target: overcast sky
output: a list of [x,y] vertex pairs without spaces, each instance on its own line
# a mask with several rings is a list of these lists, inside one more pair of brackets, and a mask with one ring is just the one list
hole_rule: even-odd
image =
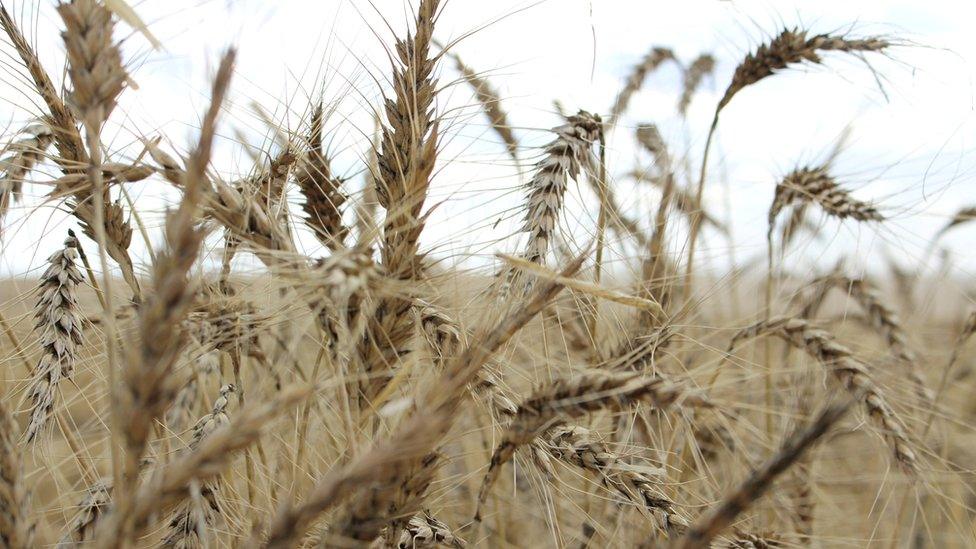
[[[523,149],[523,163],[529,166],[559,120],[551,105],[557,99],[568,108],[607,112],[630,67],[653,45],[670,46],[686,64],[703,51],[718,57],[717,71],[694,100],[687,123],[674,115],[682,78],[679,68],[669,64],[648,79],[610,141],[610,172],[620,175],[647,161],[632,147],[632,128],[643,121],[659,124],[673,151],[697,165],[712,112],[740,58],[787,25],[859,36],[881,34],[902,43],[886,56],[848,57],[829,55],[824,66],[796,68],[743,91],[723,113],[705,204],[721,218],[731,213],[739,262],[764,252],[765,218],[776,180],[795,166],[823,160],[846,126],[853,132],[836,165],[836,175],[860,198],[874,201],[893,219],[880,229],[823,220],[823,240],[806,240],[788,259],[818,261],[843,253],[877,260],[885,249],[906,260],[924,255],[933,233],[961,206],[973,202],[973,83],[976,43],[971,36],[972,7],[958,1],[822,1],[474,0],[447,0],[435,34],[443,42],[461,38],[453,50],[500,88]],[[164,135],[174,149],[183,151],[196,133],[196,120],[207,104],[208,78],[223,48],[232,44],[240,49],[231,110],[222,120],[217,169],[228,177],[249,171],[254,161],[236,139],[267,151],[269,131],[254,111],[257,104],[287,128],[297,128],[310,100],[321,97],[336,108],[327,125],[337,172],[351,176],[350,185],[358,190],[375,107],[390,71],[384,48],[406,28],[410,9],[398,0],[130,0],[165,47],[156,51],[124,24],[117,29],[138,90],[127,90],[113,119],[111,150],[119,155],[132,154],[133,128],[145,135]],[[470,94],[449,65],[440,68],[439,110],[447,115],[439,170],[428,203],[438,203],[423,244],[445,257],[461,258],[508,249],[500,240],[518,230],[522,192],[514,170]],[[24,275],[39,267],[72,222],[50,207],[29,215],[23,207],[10,216],[1,269]],[[52,0],[3,2],[27,28],[49,71],[60,76],[64,56]],[[5,42],[5,81],[0,84],[0,121],[11,135],[38,111],[15,77]],[[129,189],[151,226],[158,224],[158,213],[171,194],[164,183],[130,185]],[[565,227],[578,227],[574,239],[582,241],[596,209],[591,196],[574,190],[570,195]],[[632,213],[647,218],[657,196],[620,176],[613,185]],[[974,267],[971,241],[976,225],[951,232],[941,243],[954,249],[961,270]],[[727,243],[710,233],[704,254],[723,266]],[[38,204],[45,187],[32,187],[28,205]],[[144,258],[145,248],[137,234],[133,254]]]

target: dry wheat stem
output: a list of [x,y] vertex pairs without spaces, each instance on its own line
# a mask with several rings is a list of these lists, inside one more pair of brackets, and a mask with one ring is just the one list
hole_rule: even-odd
[[721,502],[696,522],[676,545],[682,549],[708,548],[712,540],[735,520],[737,516],[763,495],[768,490],[775,479],[788,469],[815,443],[844,416],[853,400],[849,400],[839,405],[832,405],[824,408],[806,428],[798,430],[788,437],[774,457],[757,469],[742,483],[732,491],[725,495]]

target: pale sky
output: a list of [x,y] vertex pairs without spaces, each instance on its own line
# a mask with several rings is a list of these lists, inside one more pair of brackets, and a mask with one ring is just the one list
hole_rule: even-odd
[[[854,132],[836,165],[836,176],[860,198],[875,201],[892,220],[879,228],[824,220],[823,240],[805,240],[787,259],[817,263],[844,252],[871,264],[884,248],[905,259],[924,256],[931,236],[960,206],[973,203],[973,84],[976,73],[976,44],[971,35],[974,7],[958,1],[820,1],[476,0],[447,0],[435,34],[442,43],[463,37],[454,49],[472,67],[484,73],[503,94],[504,105],[523,145],[522,163],[528,169],[558,121],[551,103],[557,99],[569,109],[607,112],[631,66],[654,45],[671,47],[686,64],[702,52],[712,52],[720,63],[696,97],[686,124],[674,114],[682,73],[671,64],[649,77],[610,141],[609,170],[618,176],[649,160],[633,149],[631,129],[639,123],[657,122],[673,151],[697,166],[712,112],[740,58],[786,25],[808,27],[813,32],[848,32],[854,36],[881,34],[903,43],[885,56],[867,55],[868,66],[857,58],[828,55],[824,66],[794,68],[742,91],[723,113],[705,205],[722,219],[731,212],[739,263],[765,252],[766,215],[776,181],[795,166],[822,160],[848,124]],[[327,128],[337,173],[353,176],[349,184],[357,191],[375,107],[390,70],[384,49],[405,29],[410,10],[399,0],[129,0],[165,46],[157,52],[122,23],[117,32],[138,90],[126,90],[113,118],[123,129],[112,129],[111,151],[132,155],[133,127],[148,136],[163,134],[180,151],[196,136],[195,121],[206,105],[210,73],[227,44],[240,48],[230,110],[222,120],[217,169],[228,177],[247,172],[253,163],[245,150],[230,141],[242,137],[255,147],[267,149],[268,131],[251,106],[256,103],[288,127],[297,128],[311,98],[322,97],[336,108]],[[452,66],[440,68],[439,110],[447,115],[441,161],[427,204],[439,203],[422,241],[427,249],[458,259],[512,249],[514,242],[498,242],[519,228],[522,191],[505,152]],[[1,269],[22,276],[33,276],[72,222],[50,206],[30,215],[22,206],[10,214]],[[5,4],[27,28],[49,71],[60,77],[64,57],[53,0],[5,0]],[[37,112],[13,75],[9,44],[3,42],[5,82],[0,82],[0,123],[10,137]],[[574,189],[568,199],[565,224],[577,241],[585,241],[597,211],[592,196]],[[174,195],[164,182],[128,186],[149,226],[158,226],[160,210]],[[613,184],[632,214],[648,220],[657,197],[654,192],[620,177]],[[976,224],[949,233],[941,243],[955,251],[959,270],[976,267],[970,243]],[[725,264],[727,243],[714,233],[703,250],[717,267]],[[45,186],[28,187],[28,206],[39,204]],[[136,234],[132,254],[145,258],[145,246]],[[311,239],[302,239],[311,254],[317,253]]]

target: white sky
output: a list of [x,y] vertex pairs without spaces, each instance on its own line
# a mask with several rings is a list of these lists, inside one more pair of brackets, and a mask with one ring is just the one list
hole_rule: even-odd
[[[524,146],[523,163],[528,166],[549,137],[545,130],[558,124],[551,102],[558,98],[567,108],[606,112],[631,66],[653,45],[670,46],[686,64],[702,52],[712,52],[720,63],[693,103],[687,125],[674,115],[682,74],[669,64],[650,77],[611,139],[610,172],[621,175],[646,160],[632,148],[631,129],[641,122],[658,122],[672,149],[697,164],[712,111],[741,56],[785,26],[807,26],[814,32],[847,31],[856,36],[882,34],[906,43],[886,56],[867,57],[874,71],[856,58],[829,55],[825,66],[796,68],[742,91],[722,115],[712,175],[706,198],[709,209],[723,217],[731,211],[739,262],[764,252],[765,218],[776,180],[796,165],[822,160],[846,125],[853,125],[852,139],[837,163],[837,175],[858,197],[876,201],[893,220],[879,229],[824,220],[825,240],[805,242],[790,258],[818,261],[845,253],[873,262],[884,248],[905,259],[924,255],[930,237],[958,207],[973,201],[973,82],[976,45],[971,36],[972,6],[958,1],[826,1],[470,0],[448,0],[435,34],[443,43],[466,35],[454,50],[502,90],[506,110]],[[405,28],[410,10],[399,0],[129,0],[166,46],[158,52],[123,24],[118,32],[138,90],[127,90],[112,119],[123,126],[109,146],[121,155],[132,154],[133,127],[147,135],[164,134],[179,151],[196,136],[195,121],[206,106],[210,72],[225,45],[240,47],[231,111],[223,118],[217,168],[229,177],[250,170],[251,158],[230,140],[242,136],[253,146],[266,148],[267,129],[250,108],[255,102],[295,129],[311,98],[321,95],[337,108],[328,125],[337,172],[355,176],[349,183],[359,189],[362,160],[373,125],[368,107],[375,107],[390,69],[383,47]],[[452,66],[441,67],[439,108],[448,114],[442,160],[428,204],[441,202],[425,233],[424,246],[458,259],[512,248],[496,242],[518,229],[522,191],[506,156],[466,86],[456,84]],[[0,270],[31,276],[62,238],[71,219],[49,207],[29,215],[23,206],[11,214]],[[63,56],[53,0],[6,0],[7,7],[24,23],[50,72],[60,76]],[[4,81],[0,83],[0,123],[13,132],[37,113],[12,72],[9,46],[3,42]],[[150,226],[158,225],[158,213],[172,193],[163,182],[128,186]],[[622,178],[614,186],[632,213],[649,218],[656,196]],[[595,218],[593,197],[575,191],[569,199],[566,226],[577,226],[576,241],[586,240],[575,220]],[[970,243],[976,226],[952,231],[941,243],[952,248],[962,268],[974,266]],[[724,261],[726,243],[712,233],[704,251]],[[36,206],[47,187],[32,186],[28,206]],[[146,250],[137,233],[132,254],[143,258]]]

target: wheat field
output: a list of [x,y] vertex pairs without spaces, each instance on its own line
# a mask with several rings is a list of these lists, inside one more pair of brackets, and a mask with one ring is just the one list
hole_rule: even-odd
[[[337,110],[322,94],[290,102],[298,126],[265,116],[269,139],[259,147],[227,138],[240,54],[231,46],[213,63],[208,94],[187,147],[115,107],[139,85],[139,66],[126,56],[121,40],[162,48],[134,1],[64,0],[50,3],[62,46],[56,65],[39,57],[30,20],[0,1],[5,70],[18,82],[37,115],[5,130],[0,155],[0,219],[4,248],[31,235],[11,221],[57,209],[59,245],[36,250],[43,266],[16,272],[0,285],[0,547],[724,547],[973,547],[976,543],[976,439],[972,393],[976,307],[952,273],[951,260],[935,253],[943,233],[964,231],[976,210],[964,206],[931,238],[933,254],[912,264],[874,253],[865,269],[823,258],[810,269],[794,269],[790,252],[826,232],[825,220],[847,228],[883,229],[896,212],[851,187],[834,165],[847,140],[818,144],[828,155],[784,171],[761,198],[767,222],[757,256],[735,259],[738,234],[706,198],[721,178],[722,120],[741,96],[788,72],[818,65],[858,73],[915,45],[898,37],[784,25],[753,45],[730,74],[719,73],[711,52],[687,59],[654,43],[602,105],[554,106],[544,147],[526,146],[518,117],[488,73],[468,64],[460,52],[465,41],[438,30],[444,12],[464,8],[461,0],[414,0],[406,32],[375,28],[388,53],[386,72],[371,75],[380,99],[360,104],[368,120],[354,178],[341,175],[334,163]],[[516,168],[506,184],[517,197],[516,230],[500,240],[490,235],[476,262],[452,261],[430,239],[443,198],[453,158],[443,148],[468,123],[483,127],[499,165]],[[682,91],[668,100],[681,120],[693,105],[711,113],[706,139],[692,148],[671,141],[655,122],[629,119],[628,110],[662,66],[681,71]],[[458,117],[444,104],[459,88],[469,92],[477,117]],[[153,212],[131,194],[143,188],[165,189],[165,212]],[[223,166],[217,142],[234,143],[247,163]],[[623,140],[637,151],[635,164],[609,153]],[[721,90],[713,105],[699,94],[709,80]],[[136,138],[122,148],[109,135],[120,127]],[[620,180],[638,181],[640,200]]]

